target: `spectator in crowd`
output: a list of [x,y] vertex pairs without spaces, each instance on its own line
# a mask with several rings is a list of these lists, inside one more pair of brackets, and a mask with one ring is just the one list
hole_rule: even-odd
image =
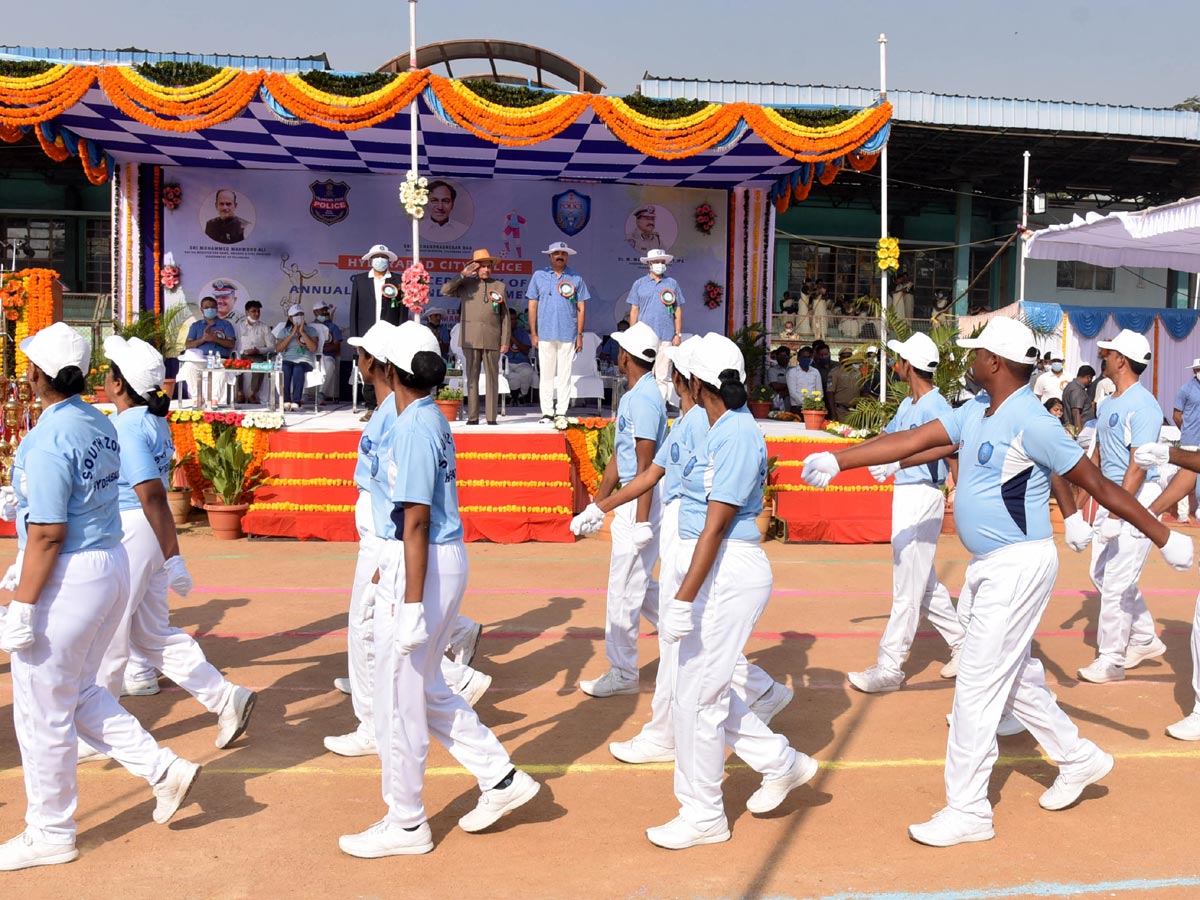
[[899,273],[895,287],[891,296],[891,309],[897,318],[908,320],[913,318],[914,301],[913,288],[914,281],[908,273]]
[[812,366],[813,358],[813,350],[811,346],[805,345],[798,351],[798,364],[788,369],[786,376],[786,384],[788,391],[790,403],[794,409],[799,410],[802,404],[804,391],[824,393],[822,380],[819,370]]
[[[197,351],[205,357],[212,351],[223,359],[228,359],[232,354],[237,339],[235,325],[228,320],[219,318],[216,298],[211,296],[201,298],[201,310],[203,318],[190,326],[185,341],[185,350]],[[206,366],[193,359],[184,359],[181,363],[178,377],[187,384],[189,394],[195,405],[199,405],[201,371]],[[221,380],[213,379],[214,395],[218,390],[218,385],[223,382],[223,375]]]
[[1100,377],[1095,383],[1093,394],[1094,407],[1098,415],[1101,406],[1103,402],[1112,396],[1116,391],[1115,383],[1107,373],[1107,360],[1102,357],[1100,361]]
[[288,320],[278,324],[272,332],[276,342],[275,351],[283,355],[282,365],[285,409],[298,410],[305,387],[306,375],[314,368],[315,354],[318,344],[318,332],[314,326],[306,323],[303,308],[297,303],[288,308]]
[[827,336],[829,315],[829,301],[826,287],[823,282],[817,281],[809,305],[811,316],[811,326],[814,339],[824,340]]
[[438,341],[441,353],[444,359],[448,359],[451,353],[450,342],[450,328],[444,321],[443,313],[439,310],[434,309],[426,312],[423,322],[433,331]]
[[839,362],[831,371],[829,379],[829,389],[826,394],[829,413],[833,421],[844,422],[855,402],[861,395],[861,375],[854,367],[847,364],[853,352],[848,348],[843,348],[839,353]]
[[778,409],[786,410],[788,405],[788,392],[786,375],[790,365],[791,351],[787,346],[778,346],[771,351],[771,360],[767,368],[767,385],[776,393],[771,404]]
[[1043,405],[1050,414],[1066,427],[1068,426],[1063,417],[1064,409],[1064,404],[1062,399],[1052,397],[1046,400]]
[[535,373],[530,361],[531,342],[529,332],[519,325],[517,311],[510,307],[508,312],[510,321],[510,338],[507,356],[507,378],[513,403],[526,404],[532,402],[532,389],[535,379]]
[[865,355],[865,362],[860,368],[860,390],[862,396],[873,397],[879,397],[880,381],[878,350],[875,346],[869,346]]
[[[236,349],[239,358],[253,362],[263,362],[269,359],[274,350],[275,342],[271,337],[270,328],[261,318],[262,304],[256,300],[248,300],[245,304],[245,317],[236,327],[237,336]],[[262,402],[259,395],[265,374],[256,371],[248,376],[250,383],[250,397],[253,402]],[[238,383],[236,399],[238,403],[244,403],[248,400],[243,390],[244,380]]]
[[862,310],[857,300],[844,294],[834,310],[841,317],[838,324],[838,330],[843,337],[852,340],[858,339],[862,332],[862,323],[860,319]]
[[319,300],[313,305],[314,326],[319,331],[324,330],[323,340],[318,346],[320,354],[320,364],[325,378],[319,390],[318,402],[323,405],[325,401],[338,399],[338,364],[343,338],[341,329],[333,321],[332,309],[324,300]]
[[[600,345],[597,351],[597,360],[610,366],[615,366],[620,347],[613,334],[608,334]],[[628,329],[630,322],[626,319],[622,319],[618,324],[617,329],[617,333],[623,332]]]
[[792,320],[784,320],[779,338],[786,341],[797,341],[801,339],[801,335],[796,329],[796,322]]
[[795,315],[799,313],[799,302],[798,298],[794,297],[790,291],[784,291],[780,303],[779,310],[781,314]]
[[813,342],[813,365],[821,375],[822,383],[822,392],[828,394],[829,377],[833,367],[830,346],[823,340],[818,340]]
[[1093,399],[1095,371],[1090,365],[1085,364],[1079,367],[1076,377],[1063,388],[1064,421],[1077,435],[1085,424],[1096,418]]
[[811,312],[812,300],[815,290],[813,279],[805,279],[798,300],[798,318],[792,325],[805,333],[811,333],[812,329]]
[[[1190,367],[1193,376],[1177,391],[1172,416],[1174,423],[1181,431],[1181,449],[1191,451],[1200,450],[1200,357],[1194,359]],[[1182,523],[1186,523],[1189,517],[1196,519],[1197,500],[1195,491],[1189,493],[1186,508],[1182,499],[1177,509],[1177,518]]]
[[1051,398],[1062,399],[1064,386],[1067,380],[1064,376],[1064,364],[1061,357],[1053,356],[1050,361],[1048,371],[1044,371],[1036,380],[1033,385],[1033,392],[1038,399],[1043,402]]

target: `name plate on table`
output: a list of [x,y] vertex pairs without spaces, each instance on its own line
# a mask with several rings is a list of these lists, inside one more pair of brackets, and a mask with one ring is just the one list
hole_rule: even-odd
[[263,361],[261,362],[252,362],[249,370],[255,372],[263,372],[272,371],[274,367],[272,362],[268,361]]

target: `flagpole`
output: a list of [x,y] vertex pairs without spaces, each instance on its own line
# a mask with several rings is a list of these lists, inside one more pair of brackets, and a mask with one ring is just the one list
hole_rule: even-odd
[[[887,370],[886,357],[887,325],[886,314],[888,307],[888,269],[881,269],[881,307],[880,334],[878,352],[879,378],[879,400],[884,403],[887,398]],[[880,154],[880,177],[881,238],[888,238],[888,149],[885,141]],[[880,101],[886,100],[887,93],[886,82],[886,47],[888,40],[885,33],[881,33],[878,39],[880,56]]]
[[[414,182],[418,176],[418,144],[419,130],[417,98],[414,96],[409,112],[410,124],[410,169]],[[418,0],[408,0],[409,12],[410,45],[409,56],[409,71],[413,72],[417,69],[416,38],[416,9]],[[419,219],[411,215],[412,264],[420,263],[419,230]],[[414,321],[420,322],[420,313],[414,315]]]

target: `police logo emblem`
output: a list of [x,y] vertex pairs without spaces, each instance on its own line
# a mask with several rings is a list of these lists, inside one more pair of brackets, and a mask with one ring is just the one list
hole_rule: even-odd
[[312,217],[323,224],[331,226],[345,220],[349,214],[348,194],[351,187],[345,182],[328,179],[323,181],[314,181],[309,185],[312,195],[309,210]]
[[582,231],[590,220],[590,212],[591,202],[590,197],[574,190],[569,190],[551,197],[552,215],[556,226],[568,236],[574,236]]
[[627,418],[623,415],[619,417],[618,424],[618,430],[623,432],[627,430]]
[[683,476],[689,476],[695,468],[697,461],[695,457],[691,457],[686,464],[683,470]]
[[1119,421],[1119,413],[1112,413],[1108,421],[1109,427],[1116,427]]
[[978,462],[982,465],[986,465],[993,454],[994,448],[990,442],[985,442],[980,445],[978,452]]
[[681,456],[679,446],[678,444],[671,444],[670,453],[671,461],[677,464],[679,461]]

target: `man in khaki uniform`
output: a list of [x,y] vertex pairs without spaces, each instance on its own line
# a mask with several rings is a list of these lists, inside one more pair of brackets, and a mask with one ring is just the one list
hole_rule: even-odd
[[839,364],[834,367],[829,376],[829,387],[827,398],[830,415],[834,421],[844,422],[854,403],[862,394],[862,382],[858,369],[844,365],[852,354],[851,349],[845,348],[839,352]]
[[464,353],[466,365],[465,375],[468,403],[467,425],[478,425],[479,401],[479,379],[481,363],[486,377],[486,418],[489,425],[496,425],[499,365],[500,355],[508,351],[511,335],[504,282],[490,277],[495,260],[486,249],[477,249],[470,264],[441,288],[441,295],[448,297],[457,297],[460,301],[460,343]]

